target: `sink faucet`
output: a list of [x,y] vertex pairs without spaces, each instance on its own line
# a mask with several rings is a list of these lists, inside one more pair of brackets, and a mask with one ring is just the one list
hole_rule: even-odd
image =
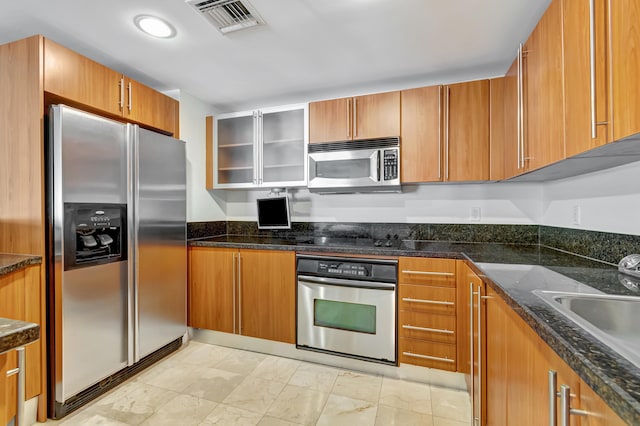
[[640,254],[632,254],[625,257],[619,262],[618,267],[618,271],[623,273],[637,277],[640,277]]

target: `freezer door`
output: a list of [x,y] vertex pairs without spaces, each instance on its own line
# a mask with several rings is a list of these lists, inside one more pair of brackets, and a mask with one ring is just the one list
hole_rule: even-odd
[[49,281],[48,292],[51,299],[49,315],[53,340],[48,352],[51,358],[50,389],[56,400],[61,403],[127,365],[127,350],[131,337],[127,331],[128,314],[127,261],[125,252],[119,262],[98,265],[88,264],[65,270],[65,255],[76,255],[76,232],[65,233],[64,225],[81,227],[73,217],[65,217],[65,203],[93,203],[123,205],[127,202],[128,177],[127,148],[127,128],[123,124],[61,105],[54,105],[49,110],[49,127],[47,177],[48,218],[51,226],[50,238],[53,252],[47,256]]
[[186,170],[185,143],[176,139],[135,127],[133,134],[134,156],[134,213],[134,265],[138,265],[134,272],[135,278],[134,299],[135,337],[134,352],[136,361],[186,333],[186,286],[187,264],[186,241]]
[[123,204],[127,202],[127,130],[124,124],[65,106],[52,106],[51,111],[53,137],[51,141],[54,145],[53,189],[56,203],[68,202],[83,203],[114,203]]

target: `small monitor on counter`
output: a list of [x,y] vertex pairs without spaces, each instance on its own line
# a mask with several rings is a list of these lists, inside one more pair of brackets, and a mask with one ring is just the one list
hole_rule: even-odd
[[258,229],[291,229],[291,224],[289,204],[289,198],[285,195],[279,195],[270,197],[257,199],[258,225]]

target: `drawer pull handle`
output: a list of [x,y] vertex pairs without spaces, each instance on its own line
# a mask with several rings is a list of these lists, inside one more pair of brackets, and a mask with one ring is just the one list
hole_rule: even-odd
[[437,333],[448,334],[454,334],[454,331],[448,330],[437,329],[421,327],[409,325],[402,325],[402,328],[412,330],[424,331]]
[[451,306],[455,304],[454,302],[446,301],[422,300],[424,299],[403,298],[402,297],[402,301],[406,302],[417,303],[431,304],[440,305],[449,305]]
[[425,359],[445,362],[452,363],[456,362],[453,360],[448,358],[444,358],[425,355],[410,353],[412,352],[403,352],[403,355],[410,357],[420,358]]
[[402,270],[402,273],[407,274],[421,275],[440,276],[454,276],[454,273],[448,272],[436,272],[422,271],[406,270]]

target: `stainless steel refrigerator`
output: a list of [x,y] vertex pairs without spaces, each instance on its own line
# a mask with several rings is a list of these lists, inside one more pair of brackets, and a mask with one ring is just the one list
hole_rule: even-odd
[[50,107],[48,150],[48,231],[49,368],[49,415],[54,418],[62,417],[178,347],[186,330],[186,174],[185,145],[182,141],[129,124],[125,124],[61,105]]

